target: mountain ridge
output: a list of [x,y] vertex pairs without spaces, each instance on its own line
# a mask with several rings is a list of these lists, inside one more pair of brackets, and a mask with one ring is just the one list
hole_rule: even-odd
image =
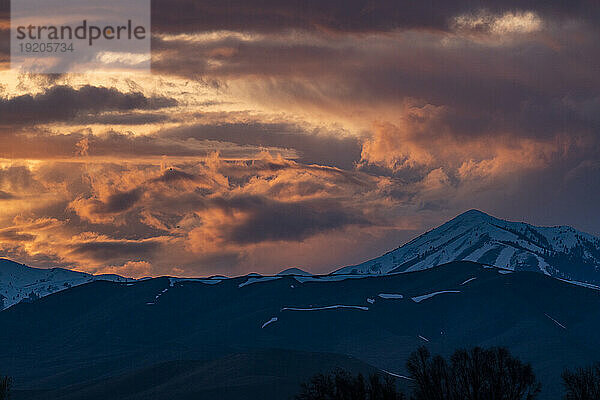
[[332,274],[379,274],[415,271],[454,261],[473,261],[513,270],[526,270],[539,272],[558,278],[600,284],[600,239],[590,234],[578,231],[568,226],[539,227],[523,222],[511,222],[494,217],[478,210],[469,210],[434,229],[430,230],[401,246],[381,256],[356,265],[349,266],[338,269]]
[[0,310],[10,307],[22,301],[31,301],[44,296],[76,286],[97,280],[103,280],[117,282],[127,282],[134,281],[134,279],[112,274],[94,275],[82,272],[57,267],[46,269],[32,267],[6,259],[0,258]]
[[[273,279],[244,276],[210,283],[199,280],[172,281],[168,278],[157,278],[129,283],[98,281],[64,290],[31,303],[21,303],[0,313],[0,348],[0,361],[5,373],[15,378],[15,389],[28,391],[65,388],[78,383],[121,376],[164,361],[195,360],[203,362],[242,352],[271,349],[333,353],[353,357],[378,369],[405,376],[406,357],[421,345],[426,345],[432,352],[447,355],[458,348],[473,346],[504,346],[521,359],[530,362],[543,385],[541,400],[556,399],[561,391],[560,374],[565,366],[580,367],[599,358],[596,333],[600,325],[600,291],[567,284],[539,273],[502,270],[471,262],[457,262],[421,271],[402,274],[339,276],[337,280],[288,276]],[[289,368],[297,363],[293,357],[279,368]],[[165,394],[156,400],[173,398]],[[124,396],[114,400],[132,400]]]
[[[403,245],[378,257],[356,265],[343,267],[325,276],[311,274],[298,268],[289,268],[272,277],[276,278],[291,274],[305,276],[307,280],[337,279],[338,275],[362,275],[398,273],[417,271],[456,261],[471,261],[517,271],[534,271],[560,279],[595,285],[600,284],[600,238],[567,226],[538,227],[524,222],[511,222],[494,217],[481,211],[472,209],[463,213],[432,230],[426,232]],[[22,301],[30,301],[71,287],[98,280],[121,282],[130,282],[135,280],[117,275],[94,275],[62,268],[40,269],[0,258],[0,311]]]

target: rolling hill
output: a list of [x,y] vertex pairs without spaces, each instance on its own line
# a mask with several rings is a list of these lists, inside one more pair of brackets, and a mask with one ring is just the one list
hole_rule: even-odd
[[[351,357],[384,372],[403,376],[406,357],[420,345],[426,345],[435,353],[448,354],[459,347],[477,345],[504,345],[523,360],[530,361],[543,384],[542,399],[556,399],[561,391],[560,374],[565,367],[574,367],[600,359],[596,333],[600,328],[600,291],[576,285],[534,272],[515,272],[471,262],[456,262],[412,273],[367,276],[311,277],[290,275],[270,277],[249,276],[212,281],[159,278],[130,283],[95,281],[50,295],[31,303],[20,303],[0,313],[0,361],[5,373],[15,377],[16,387],[27,399],[48,398],[48,393],[75,393],[69,399],[88,399],[83,387],[111,387],[119,382],[139,382],[136,377],[151,376],[155,378],[138,378],[157,394],[152,399],[169,399],[169,395],[155,387],[157,371],[163,371],[177,381],[209,365],[239,355],[281,350]],[[286,356],[277,368],[292,388],[290,377],[300,379],[306,375],[294,372],[299,361]],[[241,362],[230,367],[233,374],[252,381],[252,372]],[[215,387],[227,387],[226,374],[215,378]],[[193,362],[181,372],[169,362]],[[260,387],[246,388],[247,399],[254,399]],[[126,394],[118,392],[111,399],[129,399]],[[315,356],[315,371],[324,364]]]

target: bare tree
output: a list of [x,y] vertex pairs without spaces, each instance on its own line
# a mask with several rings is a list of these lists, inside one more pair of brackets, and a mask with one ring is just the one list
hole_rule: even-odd
[[297,400],[404,400],[403,394],[397,391],[395,382],[393,378],[387,376],[382,380],[380,376],[376,374],[371,375],[367,381],[362,374],[354,376],[343,370],[338,370],[329,375],[319,374],[312,377],[309,382],[301,384],[301,392],[294,398]]
[[0,376],[0,400],[8,400],[10,397],[10,390],[12,386],[12,380],[11,378],[6,376],[2,376],[1,378]]
[[595,400],[600,399],[600,363],[596,363],[595,365],[576,369],[574,373],[566,369],[562,375],[563,383],[566,389],[565,400]]
[[412,353],[407,362],[407,369],[411,377],[414,381],[414,391],[413,395],[415,400],[427,400],[431,399],[442,400],[450,400],[450,390],[449,383],[450,378],[448,374],[450,370],[445,360],[441,357],[437,356],[432,359],[428,350],[424,347],[420,347],[416,352]]
[[537,381],[530,365],[524,364],[503,348],[484,349],[477,347],[467,350],[458,350],[450,358],[450,363],[440,356],[432,357],[426,348],[422,347],[411,355],[407,363],[408,372],[414,380],[414,400],[534,400],[540,391],[540,385]]

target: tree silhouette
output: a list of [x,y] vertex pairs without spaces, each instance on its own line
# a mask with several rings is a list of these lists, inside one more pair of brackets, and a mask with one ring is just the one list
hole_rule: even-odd
[[449,362],[440,356],[433,357],[425,347],[421,347],[408,358],[407,369],[413,381],[414,400],[534,400],[540,391],[540,385],[537,381],[530,365],[524,364],[518,359],[514,357],[504,348],[498,348],[484,349],[477,347],[467,350],[457,350],[450,358]]
[[362,374],[354,376],[343,370],[338,370],[328,375],[320,374],[314,375],[308,382],[301,385],[301,392],[294,398],[297,400],[404,400],[403,394],[398,392],[393,378],[387,376],[382,380],[380,376],[376,374],[370,375],[367,381]]
[[12,384],[12,379],[9,377],[5,376],[1,376],[0,379],[0,400],[8,400],[10,397],[10,391]]
[[596,363],[595,365],[576,369],[574,373],[566,369],[562,375],[563,383],[567,392],[564,397],[567,400],[595,400],[600,399],[600,363]]

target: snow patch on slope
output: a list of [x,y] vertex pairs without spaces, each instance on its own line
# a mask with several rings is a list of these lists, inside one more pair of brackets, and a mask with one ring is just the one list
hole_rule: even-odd
[[555,323],[555,324],[564,329],[567,329],[564,325],[559,322],[558,321],[547,314],[545,313],[544,315]]
[[307,308],[285,307],[282,308],[281,311],[317,311],[321,310],[342,309],[355,309],[367,311],[369,310],[369,308],[364,306],[346,305],[330,305],[332,306],[315,307]]
[[251,277],[244,282],[239,284],[238,287],[241,288],[245,286],[261,282],[265,282],[279,279],[282,277]]
[[470,282],[476,279],[477,279],[477,277],[473,277],[471,278],[466,280],[460,284],[461,286],[465,285]]
[[272,317],[271,319],[264,323],[261,327],[261,329],[263,329],[269,325],[279,320],[278,319],[277,317]]
[[385,293],[381,293],[377,295],[380,296],[378,297],[385,299],[402,299],[404,295],[400,294],[393,294]]
[[448,290],[444,291],[439,291],[432,293],[414,297],[410,297],[414,302],[418,303],[427,299],[431,298],[440,294],[451,293],[460,293],[460,291],[452,290]]

